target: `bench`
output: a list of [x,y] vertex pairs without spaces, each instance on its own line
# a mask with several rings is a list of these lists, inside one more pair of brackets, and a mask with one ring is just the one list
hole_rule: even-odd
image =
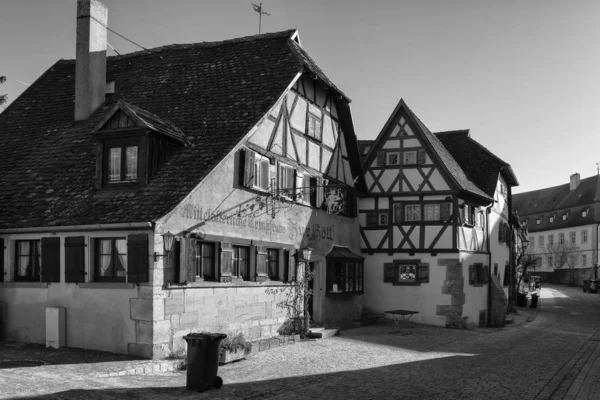
[[401,333],[401,327],[404,326],[409,332],[404,334],[411,334],[411,327],[409,324],[410,319],[414,314],[418,314],[418,311],[404,310],[400,309],[398,310],[383,311],[387,314],[391,314],[392,318],[398,329],[397,331],[389,332],[391,334]]

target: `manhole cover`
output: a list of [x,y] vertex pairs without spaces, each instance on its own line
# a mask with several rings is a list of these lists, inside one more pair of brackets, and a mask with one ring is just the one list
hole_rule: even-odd
[[44,365],[44,362],[39,360],[0,360],[0,369],[5,368],[11,368],[28,367],[32,367]]

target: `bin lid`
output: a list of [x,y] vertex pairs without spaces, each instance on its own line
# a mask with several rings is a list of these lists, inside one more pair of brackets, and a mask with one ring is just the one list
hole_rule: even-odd
[[185,339],[195,339],[214,340],[222,340],[226,338],[228,334],[218,333],[191,333],[183,337]]

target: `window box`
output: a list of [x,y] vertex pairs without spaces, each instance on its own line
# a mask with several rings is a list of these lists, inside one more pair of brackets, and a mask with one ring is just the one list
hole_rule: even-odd
[[327,271],[326,294],[358,294],[363,293],[364,289],[364,265],[363,267],[364,258],[353,253],[349,249],[344,247],[334,246],[331,252],[326,256],[327,262]]

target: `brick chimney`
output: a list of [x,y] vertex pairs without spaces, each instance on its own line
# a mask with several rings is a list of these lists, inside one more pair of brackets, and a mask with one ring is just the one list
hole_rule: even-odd
[[103,104],[105,98],[106,78],[107,22],[107,7],[96,0],[78,0],[77,5],[76,57],[75,92],[75,121],[86,120],[95,110]]
[[570,176],[570,189],[571,191],[577,189],[580,183],[580,174],[578,173],[576,173]]

